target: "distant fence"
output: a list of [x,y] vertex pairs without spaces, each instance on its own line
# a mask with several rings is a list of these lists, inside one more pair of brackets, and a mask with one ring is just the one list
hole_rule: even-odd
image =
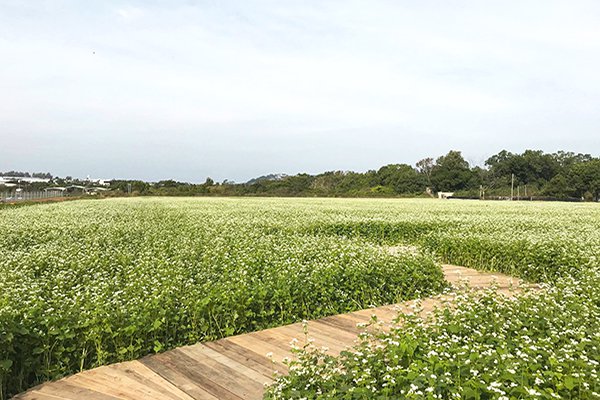
[[[545,196],[513,196],[512,201],[550,201],[573,202],[581,202],[585,200],[579,198],[567,197],[561,198]],[[472,200],[483,200],[479,197],[473,196],[452,196],[447,199]],[[510,196],[486,196],[484,200],[505,200],[503,201],[511,200]]]
[[12,202],[34,200],[40,199],[57,198],[63,197],[66,195],[61,191],[5,191],[0,193],[0,202]]

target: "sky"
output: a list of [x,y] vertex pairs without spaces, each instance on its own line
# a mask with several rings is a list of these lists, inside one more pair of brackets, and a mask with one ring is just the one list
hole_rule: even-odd
[[239,182],[270,173],[316,173],[333,170],[364,171],[392,163],[413,163],[425,157],[442,155],[453,149],[462,151],[467,160],[478,165],[503,148],[517,153],[526,149],[565,150],[600,155],[600,1],[505,0],[501,1],[413,0],[316,0],[146,1],[0,0],[0,170],[48,171],[63,176],[204,182],[207,176]]

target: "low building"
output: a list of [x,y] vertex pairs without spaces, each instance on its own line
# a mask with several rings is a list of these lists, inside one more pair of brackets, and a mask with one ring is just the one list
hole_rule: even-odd
[[4,176],[0,176],[0,185],[10,183],[14,184],[21,183],[49,183],[51,179],[44,178],[26,177]]
[[437,192],[439,200],[440,199],[446,199],[451,198],[454,194],[454,192]]

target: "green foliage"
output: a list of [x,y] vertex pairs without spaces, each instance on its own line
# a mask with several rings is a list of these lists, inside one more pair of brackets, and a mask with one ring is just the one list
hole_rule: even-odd
[[576,164],[571,169],[569,175],[574,191],[574,195],[579,196],[584,196],[589,192],[589,197],[596,201],[600,201],[600,160],[598,159]]
[[455,191],[468,188],[475,177],[469,166],[468,162],[463,158],[460,151],[450,151],[447,155],[439,157],[432,169],[431,174],[431,180],[436,191]]
[[588,154],[579,154],[561,151],[552,154],[548,154],[541,151],[527,150],[521,154],[514,154],[504,150],[486,160],[487,169],[483,180],[489,187],[502,188],[510,188],[511,174],[515,174],[515,186],[527,185],[529,189],[529,194],[549,196],[557,198],[582,198],[586,192],[593,192],[599,185],[594,184],[600,171],[597,166],[598,159],[595,159]]
[[[585,281],[587,272],[600,261],[600,209],[594,204],[487,202],[381,199],[187,199],[135,198],[72,202],[0,210],[0,377],[5,392],[12,394],[38,382],[110,362],[126,360],[181,345],[362,308],[438,292],[444,287],[441,271],[428,254],[432,253],[442,260],[471,267],[501,271],[538,282],[562,282],[570,278]],[[423,251],[419,256],[388,254],[381,245],[414,244]]]
[[579,278],[565,277],[539,292],[528,292],[511,299],[492,290],[484,294],[465,292],[455,297],[452,308],[440,308],[428,319],[403,314],[399,316],[399,326],[386,333],[362,333],[360,344],[336,357],[329,356],[311,346],[297,351],[299,360],[291,363],[288,376],[280,377],[264,397],[271,400],[293,398],[316,399],[500,399],[592,399],[600,397],[600,289],[600,269],[588,268]]
[[331,211],[339,210],[342,203],[301,200],[199,199],[130,198],[72,202],[0,210],[0,382],[4,393],[13,394],[41,381],[57,378],[90,367],[131,359],[178,346],[349,311],[438,292],[444,287],[443,274],[429,255],[393,255],[360,237],[344,238],[337,235],[310,233],[309,228],[327,219]]
[[418,173],[415,169],[408,165],[404,164],[394,164],[382,167],[377,173],[377,176],[382,186],[388,186],[394,189],[395,193],[416,193],[423,192],[427,182],[424,176]]
[[[291,176],[283,174],[270,174],[239,184],[226,180],[219,183],[208,177],[202,184],[165,180],[153,183],[136,180],[112,180],[110,184],[111,191],[101,194],[108,197],[125,194],[152,196],[259,196],[282,197],[408,197],[423,196],[428,188],[434,191],[449,191],[458,196],[477,198],[505,198],[510,195],[513,173],[515,177],[515,195],[520,194],[523,198],[542,197],[548,199],[578,201],[583,199],[587,201],[600,200],[600,160],[589,155],[560,151],[552,154],[537,150],[526,150],[520,155],[503,150],[487,159],[484,166],[470,166],[459,151],[454,150],[437,158],[427,157],[417,162],[414,168],[406,164],[389,164],[363,173],[348,171],[330,171],[314,175],[303,173]],[[71,184],[88,185],[89,181],[67,178],[63,179],[56,177],[52,180],[54,185],[64,186]],[[27,190],[39,190],[47,187],[47,183],[24,184]],[[51,178],[51,174],[39,173],[32,176]],[[30,176],[30,173],[13,172],[22,176]]]
[[422,200],[382,201],[360,208],[360,201],[353,210],[343,209],[331,211],[328,219],[308,227],[308,232],[362,238],[381,244],[410,243],[434,253],[446,262],[480,269],[495,270],[537,282],[550,282],[565,274],[571,274],[585,266],[595,266],[600,258],[600,232],[597,228],[597,223],[600,219],[600,209],[594,204],[495,202],[446,201]]
[[503,272],[533,281],[551,283],[539,292],[522,294],[511,300],[493,292],[485,294],[465,293],[455,298],[452,308],[439,311],[427,321],[411,316],[402,316],[402,327],[387,334],[363,334],[361,343],[351,351],[334,358],[310,347],[299,352],[299,362],[292,363],[289,375],[281,378],[270,388],[266,399],[300,398],[313,399],[388,399],[396,398],[441,399],[599,398],[600,330],[600,271],[597,266],[600,259],[600,209],[596,204],[445,202],[411,200],[400,203],[382,202],[368,210],[358,207],[352,211],[340,211],[328,225],[318,227],[321,231],[346,237],[362,237],[378,243],[408,242],[433,251],[444,260],[457,264]]

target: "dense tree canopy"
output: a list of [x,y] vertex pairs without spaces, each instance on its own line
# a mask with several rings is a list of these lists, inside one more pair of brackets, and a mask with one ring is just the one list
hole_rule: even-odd
[[9,177],[20,177],[29,178],[29,177],[45,179],[52,179],[52,175],[50,173],[44,172],[36,172],[32,173],[20,171],[10,171],[4,172],[0,171],[0,176]]
[[[560,199],[581,199],[598,201],[600,197],[600,159],[587,154],[560,151],[555,153],[545,153],[539,150],[527,150],[520,154],[503,150],[487,159],[483,166],[471,165],[465,160],[460,151],[453,150],[437,158],[429,157],[418,161],[414,167],[407,164],[391,164],[361,173],[348,171],[330,171],[315,175],[304,173],[292,176],[281,174],[270,174],[239,184],[227,181],[219,183],[208,177],[202,184],[194,184],[172,180],[165,180],[153,183],[136,180],[112,180],[110,187],[112,193],[130,193],[140,195],[174,195],[297,196],[427,196],[439,191],[454,192],[456,196],[476,198],[507,197],[511,195],[511,182],[514,174],[513,195],[523,197],[542,197]],[[52,177],[49,173],[30,174],[26,172],[8,171],[5,175]],[[64,179],[54,177],[54,183],[59,185],[78,182],[68,177]]]
[[471,186],[475,176],[468,163],[462,156],[461,152],[457,151],[450,151],[447,155],[439,157],[436,161],[431,172],[431,181],[435,190],[438,191],[452,192],[466,189]]

